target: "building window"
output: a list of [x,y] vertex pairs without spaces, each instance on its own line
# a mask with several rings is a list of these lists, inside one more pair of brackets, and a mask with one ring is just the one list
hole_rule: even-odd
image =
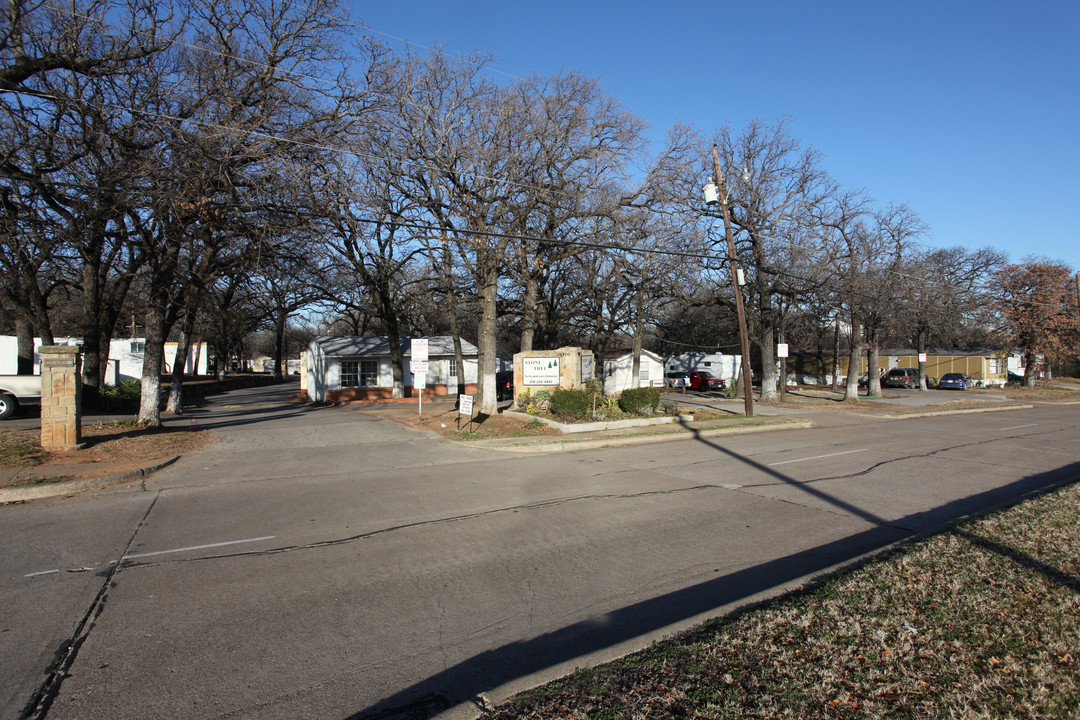
[[130,352],[133,354],[140,354],[144,353],[145,349],[145,345],[144,341],[130,341]]
[[360,362],[353,360],[345,360],[340,362],[340,386],[344,388],[360,387],[360,372],[359,368]]
[[341,360],[340,365],[340,387],[344,388],[367,387],[376,387],[378,383],[378,362],[374,360]]
[[360,363],[360,378],[361,386],[366,387],[374,387],[378,386],[378,362],[374,360],[362,360]]
[[639,379],[641,383],[649,383],[649,368],[647,363],[641,363],[639,367]]
[[457,378],[457,363],[456,358],[448,359],[448,378]]
[[1003,364],[1004,360],[1003,358],[989,358],[988,371],[991,374],[999,374],[1004,372]]

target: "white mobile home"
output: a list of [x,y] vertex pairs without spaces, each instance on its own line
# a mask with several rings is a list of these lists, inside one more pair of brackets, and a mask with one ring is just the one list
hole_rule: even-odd
[[627,389],[637,387],[663,387],[664,381],[664,365],[663,360],[659,355],[647,350],[642,350],[639,363],[639,372],[636,381],[633,375],[633,351],[627,351],[605,360],[604,365],[604,392],[609,395],[615,394]]
[[[102,379],[106,384],[115,385],[120,381],[141,379],[142,373],[145,342],[144,338],[113,338],[110,344],[108,364],[102,370]],[[190,345],[184,374],[191,375],[208,375],[208,348],[206,342]],[[0,336],[0,374],[16,374],[18,351],[17,337],[9,336]],[[167,342],[164,346],[165,365],[162,372],[171,373],[178,347],[177,342]],[[40,356],[38,349],[42,344],[40,338],[34,338],[34,374],[40,374]],[[84,341],[80,338],[55,338],[54,345],[81,346]]]
[[[393,392],[393,371],[388,337],[344,336],[321,336],[315,338],[308,347],[302,369],[302,390],[311,400],[335,402],[390,399]],[[462,339],[463,368],[458,369],[452,336],[428,337],[428,371],[425,377],[424,395],[453,395],[458,393],[459,372],[463,373],[466,394],[476,392],[478,367],[477,347]],[[404,357],[403,382],[406,397],[415,397],[419,390],[410,368],[412,337],[401,338],[402,353]]]
[[687,373],[694,370],[708,370],[713,376],[729,381],[734,381],[738,376],[741,360],[741,355],[734,355],[712,354],[700,352],[689,352],[670,357],[665,364],[666,372],[674,372]]

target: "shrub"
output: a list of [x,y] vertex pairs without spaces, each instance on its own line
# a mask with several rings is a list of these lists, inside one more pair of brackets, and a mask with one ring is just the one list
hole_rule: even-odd
[[122,380],[115,386],[106,386],[99,394],[97,400],[97,409],[106,412],[138,412],[141,392],[141,382],[137,380]]
[[643,388],[631,388],[623,391],[619,398],[619,406],[624,412],[637,415],[648,416],[653,414],[660,402],[660,389],[649,387]]
[[570,389],[558,388],[551,394],[550,407],[552,414],[561,419],[575,420],[590,417],[592,408],[592,396],[588,391],[579,389]]

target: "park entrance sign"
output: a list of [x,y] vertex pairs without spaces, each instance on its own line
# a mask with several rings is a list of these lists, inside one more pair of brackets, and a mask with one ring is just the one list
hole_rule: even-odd
[[517,353],[514,357],[514,386],[519,394],[534,395],[541,390],[552,391],[559,388],[574,389],[583,388],[585,383],[592,379],[595,365],[593,352],[577,347],[564,347],[556,350],[540,350]]
[[533,386],[559,386],[560,380],[560,360],[558,356],[533,357],[522,358],[522,386],[528,387]]

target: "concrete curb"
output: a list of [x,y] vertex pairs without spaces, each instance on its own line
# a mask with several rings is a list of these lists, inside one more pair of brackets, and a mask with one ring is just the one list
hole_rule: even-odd
[[1023,409],[1033,409],[1035,405],[1029,404],[1023,404],[998,407],[975,408],[935,411],[920,412],[881,416],[885,420],[893,419],[897,420],[917,418],[924,418],[949,415],[953,415],[970,414],[992,412],[999,412]]
[[683,440],[691,440],[729,435],[736,435],[783,430],[809,429],[814,426],[813,422],[804,420],[771,424],[724,428],[711,430],[676,432],[648,435],[607,436],[598,438],[581,439],[548,440],[532,442],[526,441],[500,440],[496,442],[478,441],[466,446],[489,450],[511,452],[525,454],[539,454],[646,444]]
[[539,416],[533,416],[516,411],[506,410],[502,415],[528,421],[538,421],[550,427],[556,428],[567,434],[598,432],[631,428],[647,427],[671,424],[680,419],[674,416],[665,416],[653,418],[635,418],[620,420],[570,424]]
[[115,473],[110,473],[84,479],[0,489],[0,505],[5,504],[67,496],[92,490],[96,490],[144,477],[171,465],[179,460],[181,456],[175,456],[169,459],[151,466]]

